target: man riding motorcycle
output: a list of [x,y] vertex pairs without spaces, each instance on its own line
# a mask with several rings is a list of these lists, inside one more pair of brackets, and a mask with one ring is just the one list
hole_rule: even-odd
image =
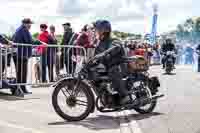
[[[165,54],[169,51],[173,51],[176,52],[176,49],[174,44],[173,44],[171,39],[166,39],[166,42],[162,45],[161,50],[161,55],[162,53],[164,55],[162,59],[163,68],[164,70],[165,66],[166,56],[164,54]],[[175,64],[176,60],[175,56],[174,58],[173,56],[173,64]]]
[[[105,20],[101,20],[96,22],[95,26],[96,32],[96,36],[99,42],[95,51],[95,56],[92,57],[86,62],[78,73],[71,77],[65,77],[59,81],[54,86],[55,88],[52,95],[52,104],[57,114],[64,119],[68,121],[77,121],[84,120],[90,113],[94,113],[95,108],[99,111],[103,113],[110,112],[114,112],[126,110],[134,110],[139,113],[144,114],[151,113],[155,108],[157,103],[157,99],[163,97],[163,95],[158,95],[158,87],[160,87],[159,81],[157,77],[150,77],[147,72],[143,72],[143,70],[130,72],[130,69],[125,69],[130,67],[130,62],[134,66],[139,58],[135,57],[128,57],[127,53],[125,49],[120,42],[116,42],[111,39],[111,24]],[[60,106],[58,98],[61,90],[66,98],[66,109],[62,111],[63,107]],[[78,113],[78,115],[74,115],[73,111]],[[82,106],[84,109],[78,108]],[[66,91],[69,95],[65,94]]]
[[[116,44],[112,41],[111,36],[111,31],[112,31],[110,22],[109,22],[105,20],[100,20],[95,23],[96,35],[99,42],[98,41],[98,45],[95,50],[95,54],[98,58],[99,63],[101,63],[105,66],[108,73],[109,78],[112,80],[112,87],[119,93],[120,99],[120,104],[127,104],[130,102],[130,98],[128,94],[126,93],[128,92],[126,89],[126,81],[124,80],[123,79],[126,72],[125,73],[126,68],[125,70],[120,63],[122,58],[125,54],[124,48],[119,44]],[[105,51],[108,50],[108,52],[107,53],[103,52]]]

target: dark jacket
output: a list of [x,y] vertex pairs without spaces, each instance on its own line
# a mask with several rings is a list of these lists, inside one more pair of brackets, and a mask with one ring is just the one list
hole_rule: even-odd
[[70,42],[72,35],[73,37],[73,34],[72,29],[70,29],[66,31],[65,30],[64,34],[61,44],[62,45],[73,45],[68,43]]
[[168,51],[175,51],[176,53],[175,45],[172,43],[167,43],[169,44],[165,43],[164,43],[161,48],[161,52],[164,53],[166,53]]
[[105,56],[105,61],[104,59],[105,65],[109,68],[114,66],[118,66],[118,65],[122,66],[123,62],[123,57],[126,56],[125,49],[119,44],[112,44],[111,48],[110,48],[107,50],[106,51],[107,56]]
[[200,44],[196,47],[196,51],[200,51]]
[[[51,58],[54,58],[55,55],[58,50],[56,47],[49,47],[47,50],[47,56]],[[55,39],[50,35],[48,37],[48,45],[56,45],[57,44],[57,40]]]
[[[52,45],[50,44],[55,45],[57,45],[58,41],[57,41],[56,37],[55,37],[51,35],[49,37],[49,44]],[[52,48],[54,52],[58,52],[58,48]]]
[[[62,42],[61,41],[61,45],[67,46],[68,45],[74,45],[74,43],[78,36],[79,35],[73,32],[72,33],[72,29],[67,30],[69,31],[65,31]],[[63,61],[67,62],[67,59],[64,59],[65,58],[69,58],[68,57],[70,58],[72,54],[75,54],[76,50],[77,49],[69,48],[63,48],[61,49],[62,55],[62,57],[60,58],[63,58],[63,59],[60,60],[65,60]]]
[[[26,27],[22,25],[22,26],[19,27],[16,31],[13,37],[13,41],[14,43],[29,44],[33,44],[34,42],[30,33]],[[17,54],[18,58],[27,58],[31,57],[32,53],[32,47],[30,46],[24,46],[20,45],[22,46],[17,46]]]
[[107,40],[100,41],[98,45],[95,50],[95,53],[94,54],[96,55],[101,53],[105,51],[111,47],[112,45],[112,40],[110,39],[105,39]]
[[101,62],[102,63],[109,69],[110,67],[119,65],[121,64],[123,59],[122,57],[124,57],[126,55],[125,50],[121,45],[121,44],[114,43],[111,39],[109,40],[110,39],[102,41],[101,41],[97,47],[95,51],[95,55],[97,55],[103,53],[104,53]]
[[55,46],[58,42],[55,36],[52,36],[50,33],[50,37],[49,44],[54,44]]
[[[199,44],[196,49],[196,53],[198,54],[198,62],[200,65],[200,44]],[[198,68],[200,69],[200,67]],[[200,72],[200,70],[198,71]]]

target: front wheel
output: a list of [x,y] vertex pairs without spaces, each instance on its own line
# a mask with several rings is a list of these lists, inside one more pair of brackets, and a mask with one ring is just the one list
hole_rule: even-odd
[[89,87],[81,81],[75,80],[71,79],[73,80],[65,80],[58,84],[55,89],[52,96],[52,103],[55,111],[59,116],[68,121],[80,121],[86,118],[90,113],[95,103],[94,101],[93,94]]

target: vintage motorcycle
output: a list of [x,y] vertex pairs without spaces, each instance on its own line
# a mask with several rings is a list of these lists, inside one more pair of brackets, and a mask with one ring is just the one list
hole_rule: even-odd
[[[111,81],[107,75],[107,72],[103,64],[98,64],[96,56],[84,64],[80,72],[72,77],[66,77],[59,80],[54,86],[55,88],[52,95],[52,103],[55,111],[59,116],[68,121],[80,121],[86,118],[90,113],[94,113],[96,107],[97,110],[101,112],[112,112],[126,110],[134,110],[139,113],[144,114],[152,112],[155,108],[157,104],[157,99],[162,97],[165,95],[158,95],[158,88],[160,85],[159,81],[157,77],[150,77],[146,70],[131,70],[126,76],[123,80],[126,80],[126,84],[131,101],[129,104],[121,105],[119,101],[119,96],[117,92],[111,87]],[[140,57],[123,57],[123,64],[136,64]]]
[[175,56],[176,56],[174,51],[168,51],[167,53],[166,51],[165,60],[166,58],[165,63],[165,70],[167,74],[170,74],[173,70],[175,67],[174,68],[174,63],[173,58],[175,58]]

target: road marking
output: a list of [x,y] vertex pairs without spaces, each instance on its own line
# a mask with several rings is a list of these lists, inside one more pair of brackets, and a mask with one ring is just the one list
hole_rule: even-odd
[[[142,133],[142,131],[140,127],[139,126],[139,125],[136,120],[130,120],[129,118],[129,124],[133,132],[134,133]],[[128,115],[132,114],[131,111],[124,111],[124,115],[128,118]]]
[[120,133],[132,133],[131,128],[130,129],[129,124],[126,118],[123,113],[124,112],[119,112],[115,115],[117,115],[119,121],[120,129]]
[[120,124],[120,132],[123,133],[142,133],[142,132],[138,124],[135,120],[130,120],[128,117],[129,114],[131,114],[130,111],[121,111],[123,112],[119,112],[118,111],[117,116],[121,118],[119,118]]
[[10,123],[3,121],[0,120],[0,125],[2,126],[11,128],[18,129],[29,132],[34,133],[45,133],[38,130],[30,128],[28,128],[23,126]]

